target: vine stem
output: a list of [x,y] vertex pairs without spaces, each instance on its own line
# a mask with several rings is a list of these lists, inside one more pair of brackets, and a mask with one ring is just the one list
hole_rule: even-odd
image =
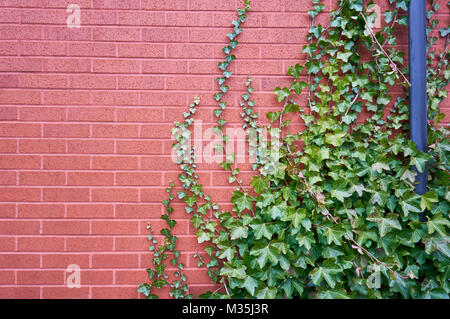
[[390,62],[390,65],[394,70],[395,71],[401,75],[408,85],[409,86],[411,86],[411,84],[407,77],[399,70],[396,64],[390,57],[386,52],[383,47],[379,42],[375,35],[374,34],[372,29],[369,25],[363,13],[360,13],[361,17],[364,19],[366,26],[369,31],[370,35],[374,42],[376,42],[382,53],[387,57]]
[[[352,106],[356,101],[359,96],[360,92],[360,91],[359,89],[356,95],[349,106],[348,106],[344,115],[345,116],[347,115],[349,111]],[[343,122],[343,119],[341,119],[340,124],[344,123]]]

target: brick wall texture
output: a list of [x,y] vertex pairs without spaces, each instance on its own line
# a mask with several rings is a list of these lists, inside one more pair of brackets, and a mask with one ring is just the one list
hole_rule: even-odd
[[[171,143],[170,129],[174,120],[181,120],[186,106],[196,93],[203,99],[196,115],[206,127],[214,122],[214,94],[218,89],[215,79],[218,75],[217,63],[224,58],[221,49],[226,43],[236,8],[243,5],[238,0],[0,0],[0,298],[138,298],[137,285],[146,280],[145,268],[151,265],[146,226],[150,220],[156,232],[164,226],[160,216],[163,212],[161,201],[166,198],[165,188],[178,174],[177,166],[170,159]],[[309,0],[254,0],[240,40],[232,70],[237,76],[230,82],[229,106],[225,118],[239,123],[239,100],[248,73],[254,80],[256,106],[263,118],[266,111],[280,108],[272,92],[275,86],[287,84],[286,72],[289,65],[304,62],[305,56],[301,51],[310,22],[307,12],[311,4]],[[179,199],[175,201],[176,232],[191,292],[195,295],[212,287],[205,271],[197,268],[193,255],[198,249],[193,229]],[[233,189],[217,164],[200,165],[200,180],[215,201],[226,204]],[[66,288],[67,268],[71,263],[81,267],[81,288]],[[68,4],[78,4],[81,8],[81,28],[67,28]],[[447,1],[441,1],[440,27],[447,26],[449,15]],[[406,27],[399,35],[399,45],[407,49]],[[450,121],[450,103],[444,102],[445,123]],[[251,175],[248,165],[244,165],[243,176],[247,183]],[[338,0],[326,0],[327,12]],[[162,290],[161,297],[167,297],[167,291]]]

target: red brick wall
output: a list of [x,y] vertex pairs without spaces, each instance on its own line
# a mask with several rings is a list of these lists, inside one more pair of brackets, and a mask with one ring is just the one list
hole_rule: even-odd
[[[221,49],[240,1],[184,0],[1,0],[0,6],[0,298],[135,298],[137,284],[146,280],[145,268],[152,264],[148,249],[146,223],[152,221],[157,232],[161,227],[162,200],[167,196],[164,190],[170,180],[176,179],[177,167],[170,160],[170,129],[174,120],[181,119],[185,107],[196,93],[203,99],[197,116],[205,123],[212,123],[218,62],[223,58]],[[238,100],[247,74],[253,75],[257,109],[263,113],[277,105],[271,90],[285,81],[288,66],[304,59],[301,49],[310,20],[306,12],[310,4],[309,0],[255,0],[235,55],[239,58],[232,68],[237,77],[232,82],[227,117],[239,122]],[[176,229],[191,290],[196,295],[210,286],[205,272],[197,268],[193,256],[197,248],[193,229],[178,202],[175,215],[179,223]],[[218,165],[204,165],[199,176],[213,199],[225,203],[231,191]],[[66,25],[66,6],[72,2],[81,6],[81,29],[69,29]],[[65,288],[66,269],[71,263],[81,266],[81,289]],[[441,20],[448,21],[447,1],[440,1],[443,5]],[[406,45],[407,37],[401,36],[399,44]]]

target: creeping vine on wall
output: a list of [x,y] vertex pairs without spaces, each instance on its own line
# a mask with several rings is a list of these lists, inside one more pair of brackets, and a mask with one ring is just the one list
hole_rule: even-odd
[[[329,25],[315,24],[316,17],[325,9],[322,0],[312,0],[312,9],[308,11],[312,22],[306,39],[310,42],[301,50],[308,55],[307,62],[289,67],[290,86],[274,88],[274,92],[279,103],[278,110],[266,113],[271,125],[262,125],[254,108],[252,80],[248,80],[241,100],[243,127],[248,132],[248,143],[259,146],[267,144],[271,152],[256,148],[255,174],[248,189],[241,184],[234,154],[226,154],[223,169],[230,172],[229,183],[237,185],[231,200],[233,212],[224,211],[205,194],[196,174],[195,147],[190,147],[191,127],[196,108],[201,102],[196,98],[173,131],[176,138],[175,148],[181,172],[178,178],[182,188],[176,195],[185,202],[185,213],[190,215],[199,243],[207,242],[206,255],[196,254],[199,267],[205,267],[212,281],[220,285],[218,289],[199,296],[209,298],[448,298],[450,290],[449,209],[449,156],[448,129],[437,124],[444,116],[439,110],[439,105],[446,96],[449,75],[447,47],[449,28],[439,29],[440,34],[445,40],[445,50],[440,52],[433,48],[438,38],[431,35],[438,23],[433,17],[440,5],[430,0],[427,14],[428,52],[428,92],[429,148],[427,153],[417,151],[415,144],[409,140],[408,72],[403,53],[397,48],[396,29],[407,24],[408,0],[389,0],[391,7],[384,14],[384,27],[378,31],[373,28],[376,14],[369,9],[374,1],[340,0],[337,9],[331,11]],[[154,289],[171,286],[171,297],[191,299],[176,248],[177,237],[171,233],[176,221],[170,218],[174,184],[170,185],[164,218],[169,228],[161,230],[165,240],[158,245],[156,239],[150,247],[154,251],[153,266],[148,269],[149,283],[141,284],[138,289],[147,298],[155,298]],[[238,9],[238,19],[232,22],[234,31],[227,35],[231,41],[223,49],[226,59],[218,64],[221,74],[217,79],[219,90],[214,96],[218,104],[214,113],[217,118],[216,131],[222,133],[224,143],[229,138],[223,132],[226,121],[221,117],[227,106],[223,99],[229,90],[227,83],[232,74],[228,67],[237,58],[231,53],[239,44],[237,40],[250,8],[250,2],[246,0],[244,9]],[[414,187],[416,172],[424,170],[427,161],[429,171],[428,192],[423,195],[415,194]],[[297,114],[305,129],[294,134],[287,132],[291,121],[282,118],[287,113]],[[170,256],[177,269],[172,280],[164,262]],[[270,141],[250,136],[268,128],[272,133]],[[393,87],[404,90],[403,96],[394,100],[389,93]],[[424,213],[426,222],[419,220],[419,213]],[[218,143],[215,150],[223,150],[223,145]]]

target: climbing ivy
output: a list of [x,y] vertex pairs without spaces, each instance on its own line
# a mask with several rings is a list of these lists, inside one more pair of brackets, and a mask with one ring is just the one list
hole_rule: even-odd
[[[307,57],[306,63],[289,67],[290,85],[273,89],[280,109],[265,114],[271,124],[265,126],[259,122],[251,95],[253,91],[251,77],[246,83],[246,90],[241,99],[243,126],[256,160],[252,167],[256,171],[248,188],[241,183],[234,153],[226,155],[221,167],[230,173],[229,182],[237,186],[231,199],[232,211],[224,211],[205,194],[196,174],[195,147],[190,147],[192,117],[200,100],[196,98],[184,116],[184,122],[176,123],[174,147],[182,173],[178,176],[182,188],[177,197],[185,202],[185,212],[190,215],[199,243],[206,243],[205,255],[195,254],[199,267],[206,267],[208,274],[219,289],[199,296],[208,298],[449,298],[450,251],[449,246],[449,156],[448,129],[438,123],[444,118],[438,107],[447,95],[446,87],[450,73],[448,66],[448,28],[440,28],[439,33],[445,41],[445,50],[439,53],[434,47],[438,39],[430,35],[439,23],[433,17],[440,5],[431,0],[427,15],[428,51],[428,152],[420,152],[409,138],[408,69],[397,45],[396,29],[407,25],[408,0],[389,0],[390,8],[384,12],[384,27],[375,31],[376,12],[370,11],[374,1],[340,0],[336,9],[330,12],[328,25],[315,24],[316,18],[326,8],[322,0],[312,0],[311,23],[302,51]],[[170,228],[163,230],[164,242],[154,253],[154,267],[147,270],[151,284],[141,284],[138,290],[150,299],[152,289],[170,285],[172,296],[190,298],[175,247],[176,237],[170,233],[176,222],[170,219],[173,183],[168,200],[164,202],[167,212],[163,217]],[[222,74],[217,80],[220,91],[213,95],[218,103],[216,133],[222,133],[222,142],[214,148],[219,152],[229,137],[223,133],[226,121],[221,117],[227,106],[223,99],[230,89],[226,84],[232,74],[229,67],[237,57],[231,53],[239,44],[237,40],[250,8],[250,2],[245,0],[245,9],[238,9],[238,19],[234,21],[229,44],[223,48],[226,59],[218,64]],[[419,196],[415,191],[415,175],[424,171],[426,162],[429,170],[428,192]],[[163,265],[168,251],[173,252],[179,278],[171,283]],[[305,128],[293,134],[286,130],[293,121],[303,122]],[[389,94],[403,89],[402,96],[395,99]],[[262,138],[264,129],[271,131],[270,139]]]

